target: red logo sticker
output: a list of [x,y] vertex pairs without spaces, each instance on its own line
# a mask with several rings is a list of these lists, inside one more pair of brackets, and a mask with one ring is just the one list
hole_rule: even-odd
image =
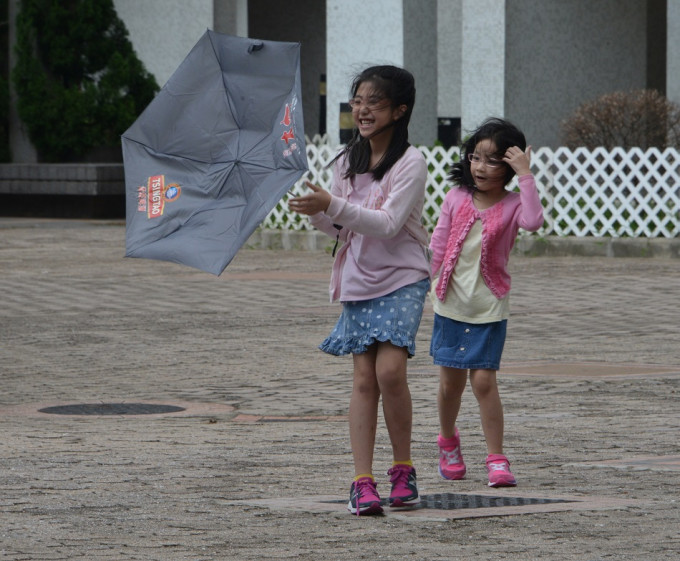
[[148,218],[156,218],[163,215],[165,199],[164,195],[165,191],[164,185],[165,179],[163,175],[161,175],[148,177]]
[[142,185],[137,188],[137,211],[145,213],[149,219],[161,217],[164,212],[166,202],[172,202],[178,199],[181,194],[181,186],[176,183],[165,184],[165,175],[156,175],[148,178],[146,185]]

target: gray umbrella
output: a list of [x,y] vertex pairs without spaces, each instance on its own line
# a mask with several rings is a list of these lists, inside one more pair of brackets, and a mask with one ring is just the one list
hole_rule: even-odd
[[238,250],[288,190],[307,169],[300,84],[299,43],[252,40],[207,31],[197,43],[155,98],[122,137],[126,187],[126,256],[165,260],[183,264],[219,275],[231,261]]

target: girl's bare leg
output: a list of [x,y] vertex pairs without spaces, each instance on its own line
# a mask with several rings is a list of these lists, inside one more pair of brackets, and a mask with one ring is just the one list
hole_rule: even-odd
[[440,381],[437,399],[440,425],[440,433],[443,439],[448,439],[454,437],[455,425],[460,410],[462,395],[465,389],[467,381],[467,370],[440,366]]
[[390,343],[377,343],[376,376],[383,402],[383,411],[393,450],[393,458],[395,462],[411,460],[412,408],[412,402],[407,380],[407,359],[408,353],[406,348],[394,346]]
[[377,348],[374,344],[366,353],[353,355],[354,363],[354,370],[353,387],[350,401],[349,418],[350,438],[355,470],[355,475],[368,474],[372,473],[372,468],[380,391],[376,376],[376,364]]
[[487,370],[479,369],[470,371],[471,387],[478,402],[483,430],[489,454],[503,454],[504,417],[502,405],[498,389],[495,370]]

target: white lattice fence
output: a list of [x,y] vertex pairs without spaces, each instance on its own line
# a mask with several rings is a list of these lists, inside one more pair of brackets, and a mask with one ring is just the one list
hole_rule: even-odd
[[600,148],[595,150],[558,148],[557,150],[542,149],[537,152],[533,167],[538,181],[543,186],[547,210],[546,217],[550,223],[545,226],[549,232],[559,235],[629,237],[676,237],[680,232],[680,153],[675,149],[660,150],[655,148],[644,151],[637,148],[626,150],[619,148],[611,150]]
[[[562,147],[557,149],[539,148],[532,156],[532,166],[544,205],[546,221],[538,235],[636,237],[674,237],[680,235],[680,153],[675,149],[624,150],[620,149],[570,150]],[[435,225],[443,198],[450,186],[446,179],[449,167],[459,156],[458,148],[419,147],[428,164],[429,171],[423,220],[430,231]],[[331,173],[327,167],[339,149],[316,138],[307,145],[309,169],[306,179],[328,189],[331,181]],[[306,219],[287,210],[287,195],[269,215],[262,228],[304,230],[311,228]],[[307,191],[302,178],[291,190],[295,194]]]

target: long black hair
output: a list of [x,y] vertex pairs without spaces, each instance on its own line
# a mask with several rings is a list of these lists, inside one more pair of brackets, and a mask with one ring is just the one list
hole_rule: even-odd
[[[464,186],[470,189],[474,189],[474,181],[472,177],[468,155],[473,153],[478,143],[484,140],[490,140],[496,145],[496,151],[494,157],[501,161],[508,148],[516,145],[524,151],[526,147],[525,135],[513,124],[505,119],[497,118],[488,118],[461,145],[460,154],[460,160],[452,165],[449,172],[448,179],[453,183],[460,186]],[[508,184],[515,174],[514,170],[508,165],[504,163],[505,170],[504,185]]]
[[371,66],[364,70],[355,77],[351,85],[350,96],[354,97],[360,85],[365,82],[370,82],[375,89],[375,93],[390,101],[391,110],[403,105],[407,108],[402,116],[374,134],[378,134],[388,127],[394,127],[393,134],[388,149],[383,157],[374,169],[369,169],[371,152],[369,138],[363,138],[355,127],[351,139],[331,164],[347,154],[347,166],[344,177],[352,178],[357,174],[371,172],[375,180],[380,180],[398,160],[404,153],[410,145],[408,141],[408,128],[415,101],[415,81],[413,75],[405,69],[389,65]]

